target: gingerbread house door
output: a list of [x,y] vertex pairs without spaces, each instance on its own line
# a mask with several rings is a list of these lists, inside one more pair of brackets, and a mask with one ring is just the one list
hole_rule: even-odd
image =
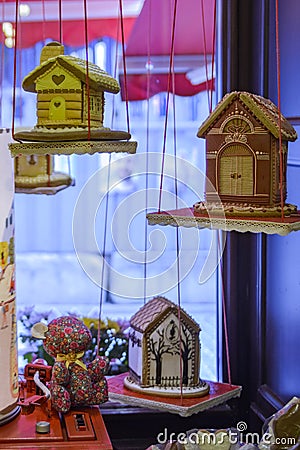
[[239,144],[231,144],[224,149],[220,155],[218,167],[219,171],[219,182],[218,191],[220,195],[247,196],[252,196],[254,193],[255,167],[254,159],[252,151],[245,145],[237,143]]
[[51,100],[49,110],[49,119],[57,121],[64,120],[65,120],[66,113],[66,109],[65,100],[64,98],[60,96],[56,96]]

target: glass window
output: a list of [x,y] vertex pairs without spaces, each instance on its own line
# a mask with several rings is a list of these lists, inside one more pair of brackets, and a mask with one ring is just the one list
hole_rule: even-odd
[[[176,228],[146,225],[145,213],[157,211],[160,201],[162,209],[174,209],[178,207],[190,207],[203,196],[205,164],[204,142],[196,137],[197,129],[208,114],[207,91],[191,97],[170,97],[168,124],[165,143],[166,154],[162,178],[162,156],[163,152],[167,93],[160,93],[146,101],[129,102],[130,131],[138,146],[137,155],[113,154],[55,157],[55,170],[66,172],[70,171],[77,184],[53,196],[16,195],[17,304],[20,310],[33,306],[39,311],[51,312],[50,316],[72,312],[82,317],[98,317],[101,294],[99,284],[103,285],[102,318],[129,319],[144,302],[144,298],[162,295],[178,303],[178,279],[180,283],[181,306],[198,321],[201,327],[202,356],[201,377],[215,381],[217,377],[217,307],[216,240],[213,231],[179,228],[179,253],[177,246]],[[126,108],[119,95],[105,94],[104,125],[117,130],[126,130]],[[109,39],[90,46],[89,57],[109,72],[115,60],[115,43]],[[23,105],[23,115],[18,115],[16,125],[31,126],[35,125],[35,95],[17,90]],[[22,68],[24,76],[38,63],[41,44],[33,49],[24,50]],[[212,263],[207,281],[200,283],[199,277],[209,255]],[[85,49],[66,49],[65,53],[85,58]],[[3,124],[8,124],[11,118],[2,105]],[[105,268],[103,272],[101,255],[105,247]],[[110,185],[107,196],[108,171],[110,161]],[[5,90],[11,92],[7,78]],[[179,254],[179,275],[177,262]],[[147,114],[150,118],[147,126]],[[175,164],[175,147],[177,159]],[[174,193],[178,193],[177,201]],[[75,227],[76,235],[73,243]]]

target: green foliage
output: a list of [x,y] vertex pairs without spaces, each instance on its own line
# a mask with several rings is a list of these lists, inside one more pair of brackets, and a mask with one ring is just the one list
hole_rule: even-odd
[[127,330],[129,326],[128,322],[120,320],[116,321],[108,319],[101,321],[99,336],[99,353],[97,344],[98,338],[99,319],[82,318],[82,320],[90,330],[92,335],[92,343],[85,355],[85,361],[88,362],[93,360],[97,354],[108,357],[110,364],[109,374],[121,373],[128,371],[128,335]]
[[[97,343],[98,337],[99,320],[90,318],[80,318],[90,330],[92,335],[92,342],[89,349],[86,352],[84,358],[85,363],[92,361],[98,355],[107,357],[110,362],[109,374],[114,374],[128,371],[127,363],[128,365],[128,335],[127,330],[129,326],[128,322],[124,320],[119,320],[115,321],[108,319],[101,321],[99,336],[99,352]],[[34,324],[38,322],[44,322],[46,325],[51,319],[52,311],[38,312],[32,307],[25,308],[18,313],[18,319],[20,331],[19,336],[22,343],[25,343],[33,349],[23,354],[23,357],[26,363],[31,363],[37,358],[42,358],[50,365],[54,365],[54,359],[44,350],[42,341],[31,336],[31,329]]]

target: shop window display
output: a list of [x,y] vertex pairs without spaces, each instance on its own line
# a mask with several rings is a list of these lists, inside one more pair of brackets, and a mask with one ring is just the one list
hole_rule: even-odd
[[[72,236],[72,218],[77,199],[87,180],[99,169],[105,172],[108,162],[108,155],[79,156],[72,155],[68,162],[62,157],[55,157],[55,167],[61,171],[67,171],[69,164],[77,185],[52,198],[16,195],[17,224],[18,292],[18,303],[20,310],[36,305],[37,312],[51,312],[52,316],[73,312],[79,317],[98,318],[99,289],[95,281],[98,259],[88,235],[84,232],[86,219],[92,212],[88,203],[85,217],[81,217],[82,240],[79,246],[85,255],[84,272],[74,252]],[[144,247],[143,233],[145,218],[143,212],[138,213],[130,206],[134,219],[130,226],[126,223],[125,228],[129,227],[129,238],[122,242],[123,231],[115,220],[112,235],[108,234],[105,257],[111,270],[106,271],[103,314],[103,319],[128,319],[144,303],[142,282],[144,257],[140,254]],[[182,280],[183,289],[188,293],[184,306],[201,323],[206,323],[202,333],[204,359],[201,377],[217,379],[216,351],[217,347],[217,295],[216,274],[212,275],[204,284],[199,284],[199,276],[214,243],[211,231],[203,231],[198,242],[199,248],[195,259],[195,250],[185,238],[183,257],[189,267],[189,275]],[[208,114],[207,91],[188,98],[176,96],[177,126],[177,138],[180,158],[190,161],[191,165],[183,166],[179,194],[183,202],[190,204],[202,196],[202,192],[194,193],[188,184],[195,166],[204,172],[204,160],[201,143],[196,136],[197,128]],[[146,183],[145,166],[140,162],[140,174],[132,158],[116,156],[113,160],[111,176],[114,182],[109,194],[109,224],[115,215],[116,206],[124,202],[130,202],[131,195],[137,191],[141,192],[141,211],[144,206],[144,193]],[[149,185],[157,191],[160,181],[160,157],[163,134],[163,122],[166,112],[166,93],[160,93],[149,99],[149,114],[151,120],[149,150],[157,156],[153,174],[149,176]],[[162,251],[161,231],[156,232],[158,237],[153,243],[148,259],[148,276],[157,276],[171,266],[176,258],[173,230],[164,229],[166,249]],[[147,101],[134,101],[129,103],[131,134],[139,143],[139,153],[146,153],[146,132]],[[115,42],[109,38],[94,44],[89,49],[89,56],[97,63],[105,64],[105,70],[111,69],[115,58]],[[115,129],[120,123],[123,127],[126,120],[125,102],[111,95],[106,100],[106,110],[108,126],[112,115]],[[26,106],[23,110],[23,116],[17,119],[17,125],[27,126],[34,123],[34,101],[32,94],[20,93],[20,97]],[[41,44],[36,44],[35,49],[24,50],[22,69],[24,75],[37,65]],[[103,203],[99,208],[96,219],[96,232],[99,248],[102,248],[104,226],[101,217],[104,210]],[[170,173],[173,169],[172,155],[174,145],[172,126],[169,125],[167,151],[170,155]],[[166,290],[169,298],[176,302],[176,291],[173,283],[166,281]],[[119,290],[117,273],[127,273],[127,283]],[[64,52],[82,58],[84,50],[66,48]],[[165,191],[174,191],[174,179],[167,177]],[[28,234],[27,219],[29,210],[34,218]],[[45,283],[50,287],[43,292],[43,303],[39,302],[41,287]],[[165,200],[170,207],[175,205],[171,193]],[[19,349],[25,353],[31,349],[21,344]],[[165,277],[177,278],[172,269]],[[150,262],[160,254],[160,264]],[[11,118],[2,116],[3,120],[8,126]],[[156,209],[157,192],[152,205]],[[147,231],[154,236],[152,227]],[[78,282],[75,289],[74,278]],[[154,295],[162,294],[157,291]]]

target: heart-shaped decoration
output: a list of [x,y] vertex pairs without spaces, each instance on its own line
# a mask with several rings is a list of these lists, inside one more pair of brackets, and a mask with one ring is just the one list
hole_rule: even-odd
[[60,105],[61,107],[61,103],[59,102],[54,102],[54,105],[57,109]]
[[52,80],[57,86],[59,85],[65,80],[65,76],[63,75],[54,75],[52,76]]

